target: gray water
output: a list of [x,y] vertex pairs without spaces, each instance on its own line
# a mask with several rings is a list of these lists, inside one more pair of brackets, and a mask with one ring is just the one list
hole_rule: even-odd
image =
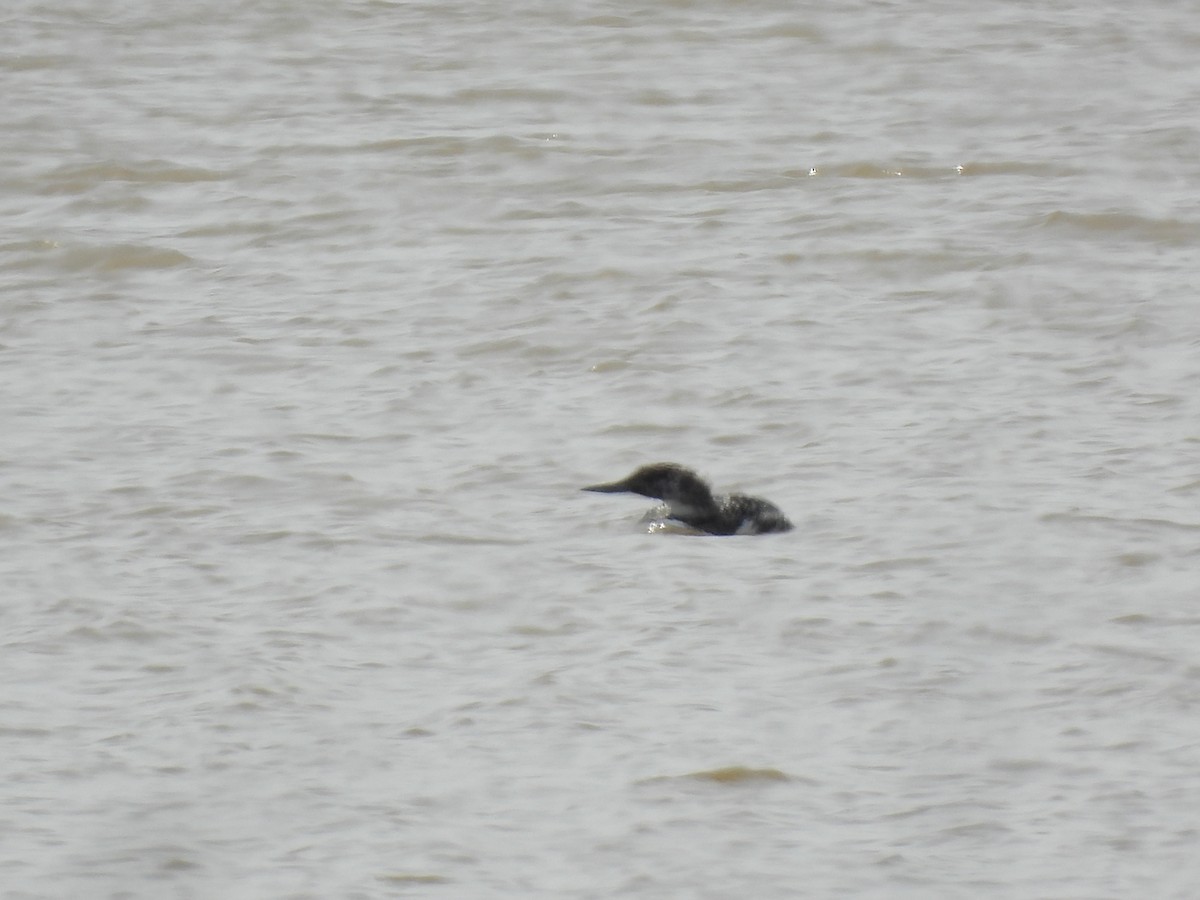
[[[558,4],[406,3],[9,3],[5,9],[0,155],[0,624],[0,896],[6,898],[1195,898],[1200,882],[1200,589],[1200,327],[1195,286],[1200,238],[1200,21],[1177,4],[779,3]],[[786,535],[717,539],[642,532],[643,501],[577,491],[655,460],[673,460],[782,506],[798,527]]]

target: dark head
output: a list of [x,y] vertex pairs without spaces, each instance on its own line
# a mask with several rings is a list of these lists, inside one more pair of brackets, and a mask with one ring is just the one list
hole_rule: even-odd
[[687,468],[671,463],[658,463],[641,467],[625,479],[616,482],[594,485],[582,489],[586,491],[613,493],[627,492],[695,508],[712,507],[714,501],[708,486],[700,477]]

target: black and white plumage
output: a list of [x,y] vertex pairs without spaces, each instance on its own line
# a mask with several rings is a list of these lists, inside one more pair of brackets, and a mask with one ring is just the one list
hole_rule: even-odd
[[641,467],[622,481],[584,487],[585,491],[608,493],[633,493],[663,501],[663,506],[653,511],[648,518],[677,522],[699,532],[712,535],[748,535],[789,531],[793,526],[779,508],[765,500],[736,493],[724,495],[713,494],[709,485],[694,472],[682,466],[670,463],[658,463]]

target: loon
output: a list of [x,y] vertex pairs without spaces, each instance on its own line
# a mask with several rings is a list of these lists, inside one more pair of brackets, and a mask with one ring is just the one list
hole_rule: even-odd
[[714,495],[709,485],[693,471],[674,463],[658,463],[641,467],[623,480],[584,487],[584,491],[608,493],[633,493],[664,501],[663,505],[651,511],[644,520],[683,524],[696,532],[712,535],[748,535],[790,531],[793,526],[778,507],[765,500],[740,494]]

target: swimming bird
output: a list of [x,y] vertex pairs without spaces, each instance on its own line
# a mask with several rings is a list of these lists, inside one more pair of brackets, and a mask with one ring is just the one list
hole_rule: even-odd
[[608,493],[632,493],[664,501],[663,505],[647,514],[647,519],[678,523],[702,533],[713,535],[748,535],[789,531],[793,526],[779,508],[765,500],[740,494],[715,495],[707,482],[690,469],[671,463],[657,463],[641,467],[623,480],[581,488],[586,491]]

